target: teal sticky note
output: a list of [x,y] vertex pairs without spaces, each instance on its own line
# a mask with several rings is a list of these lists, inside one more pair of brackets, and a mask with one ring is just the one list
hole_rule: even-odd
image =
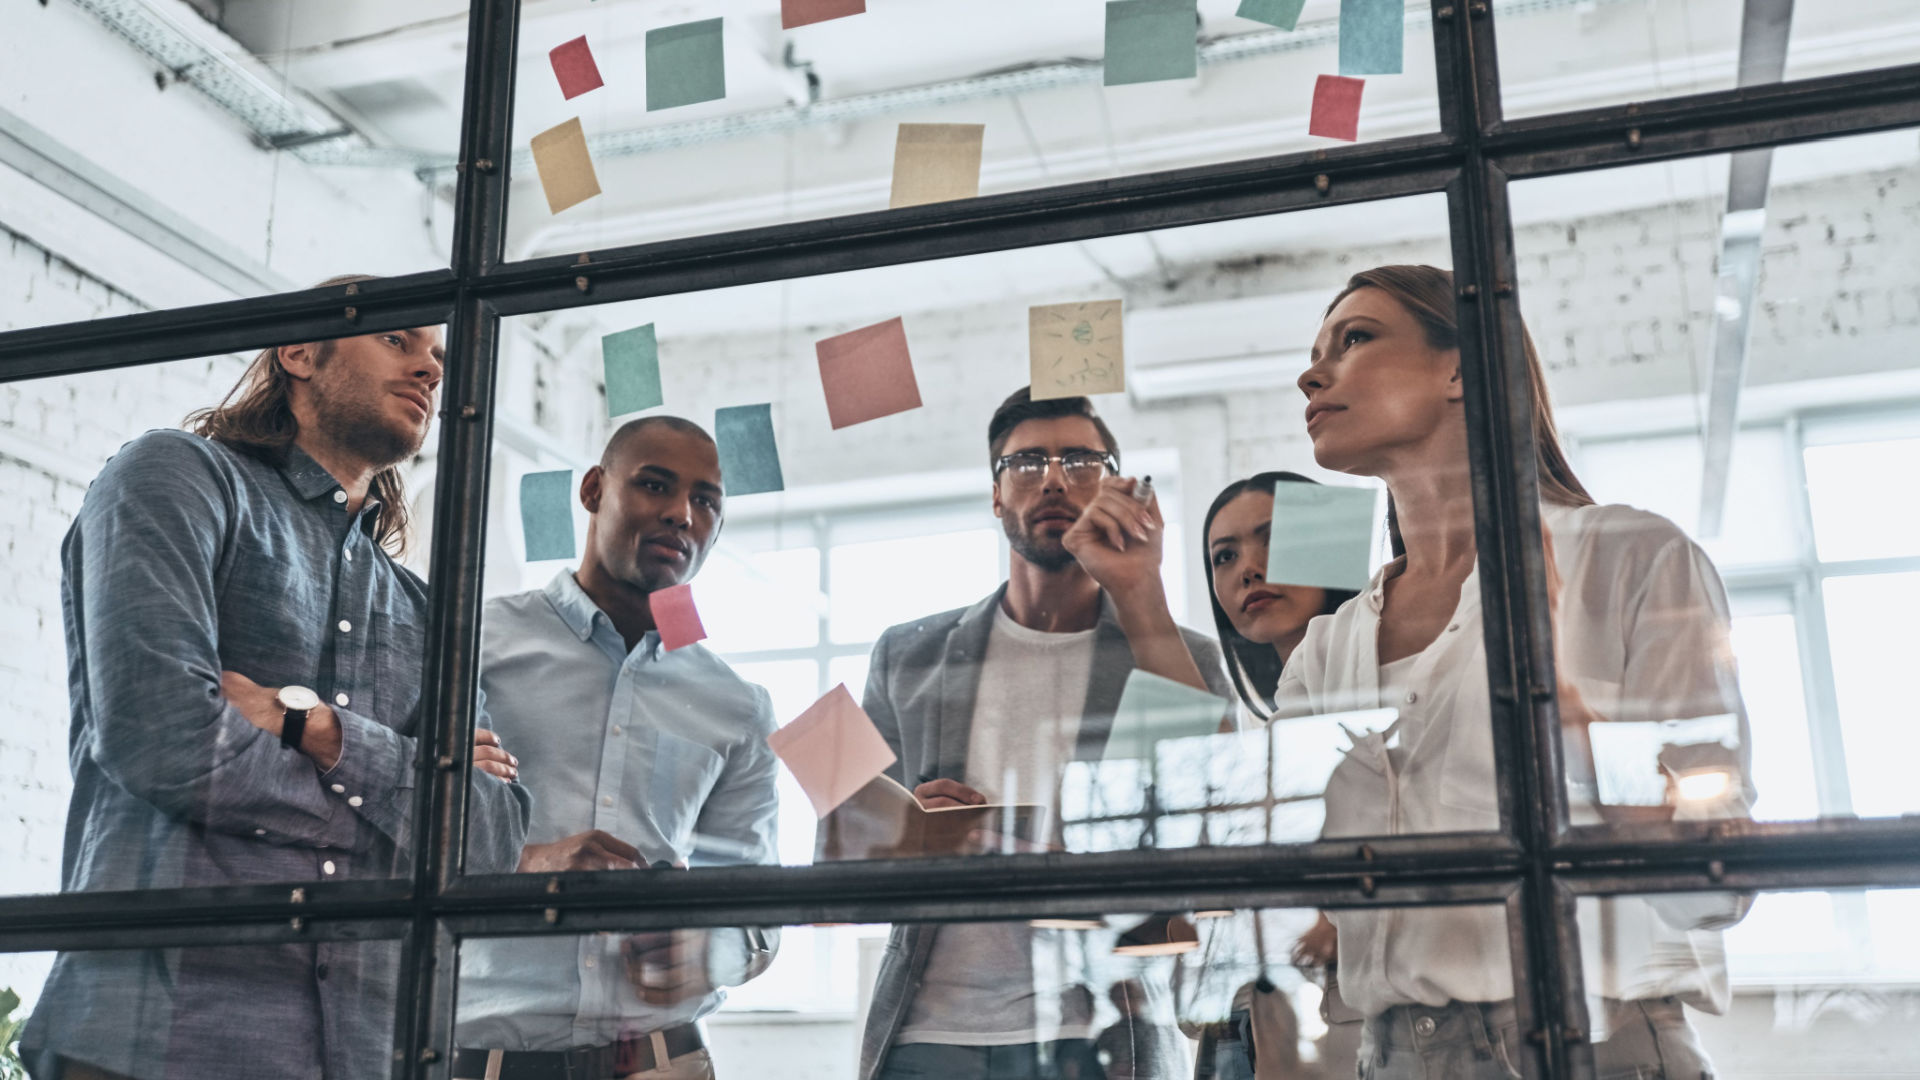
[[784,490],[784,481],[773,430],[770,403],[722,408],[716,411],[714,431],[722,473],[722,483],[726,495],[734,496]]
[[1339,75],[1400,74],[1403,70],[1405,30],[1405,0],[1342,0],[1338,30],[1339,48]]
[[1294,30],[1307,0],[1242,0],[1235,14],[1239,17],[1261,22],[1286,30]]
[[609,417],[614,417],[660,406],[664,401],[660,374],[655,326],[649,324],[602,337],[603,365]]
[[1227,699],[1136,668],[1128,675],[1103,755],[1103,760],[1152,760],[1154,745],[1160,741],[1205,736],[1219,733],[1223,720],[1232,715],[1233,706]]
[[572,511],[573,484],[571,469],[522,475],[520,487],[520,503],[527,562],[573,558],[576,553]]
[[1198,47],[1197,0],[1109,0],[1106,11],[1104,84],[1109,86],[1165,80],[1192,78],[1197,75]]
[[1369,564],[1374,542],[1376,491],[1368,488],[1337,487],[1298,482],[1280,482],[1275,488],[1267,574],[1268,583],[1349,590],[1363,590],[1370,580]]
[[646,35],[646,91],[648,112],[724,98],[726,94],[723,55],[722,18],[713,18],[649,30]]

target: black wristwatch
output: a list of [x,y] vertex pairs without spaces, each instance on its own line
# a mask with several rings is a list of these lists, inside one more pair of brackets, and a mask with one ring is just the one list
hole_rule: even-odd
[[302,686],[291,685],[280,688],[275,698],[284,710],[280,741],[284,746],[299,750],[310,711],[321,704],[319,697],[312,689]]

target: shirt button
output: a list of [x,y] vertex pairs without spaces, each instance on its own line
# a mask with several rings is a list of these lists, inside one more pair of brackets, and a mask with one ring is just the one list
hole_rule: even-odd
[[263,836],[267,835],[267,830],[264,828],[256,828],[255,835],[259,836]]
[[603,806],[610,807],[613,805],[614,801],[611,796],[603,796],[601,802]]
[[1447,632],[1457,632],[1460,628],[1460,624],[1455,623],[1447,626]]
[[323,872],[328,875],[333,875],[336,871],[336,865],[332,860],[328,860],[323,863]]
[[337,624],[339,631],[343,633],[351,633],[352,625],[349,620],[342,619]]
[[1437,1023],[1431,1016],[1421,1016],[1414,1022],[1414,1032],[1423,1037],[1431,1037],[1437,1029]]
[[332,791],[337,794],[344,794],[346,789],[343,784],[335,783],[330,786]]
[[598,967],[596,958],[589,956],[584,961],[584,967],[591,969]]
[[349,703],[349,696],[344,693],[337,693],[335,699],[336,704],[341,707],[346,707]]
[[353,559],[353,555],[350,549],[348,550],[343,550],[343,558],[350,563]]
[[622,733],[622,728],[618,725],[614,725],[611,729],[611,734],[614,736],[620,736]]
[[349,806],[357,808],[363,805],[363,797],[357,796],[350,796],[347,800]]
[[316,968],[316,976],[317,980],[323,981],[327,978],[328,972],[328,965],[324,963],[319,963]]
[[1417,692],[1409,691],[1406,696],[1406,702],[1410,704],[1418,702],[1418,696]]
[[343,504],[347,501],[348,497],[344,490],[336,490],[333,494],[333,501],[337,504]]

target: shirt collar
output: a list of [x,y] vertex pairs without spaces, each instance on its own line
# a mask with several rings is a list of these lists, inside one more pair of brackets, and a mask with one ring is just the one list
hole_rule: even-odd
[[[608,616],[579,585],[571,569],[562,569],[543,590],[555,612],[581,642],[591,641],[597,626],[603,626],[614,641],[621,641],[617,630]],[[660,639],[657,631],[649,631],[634,651],[650,659],[660,654]]]
[[[309,501],[336,490],[343,490],[343,485],[323,466],[314,459],[296,443],[288,443],[285,460],[279,469],[302,500]],[[369,492],[361,507],[362,513],[379,507],[381,502]]]

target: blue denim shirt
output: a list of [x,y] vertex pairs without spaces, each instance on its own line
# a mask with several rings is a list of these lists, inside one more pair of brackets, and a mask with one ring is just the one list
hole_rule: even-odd
[[[95,891],[383,878],[408,872],[427,595],[425,583],[390,558],[372,538],[373,501],[349,516],[341,484],[296,446],[279,466],[184,431],[151,431],[122,448],[92,485],[64,542],[62,594],[71,699],[70,766],[74,782],[63,852],[63,890]],[[51,1052],[136,1078],[370,1077],[389,1071],[398,943],[339,943],[62,953],[56,962],[22,1043],[30,1059]],[[343,730],[343,753],[328,771],[250,723],[220,693],[221,671],[231,669],[265,686],[309,685],[334,709]],[[512,870],[524,839],[531,801],[520,786],[475,772],[468,863],[476,873]]]

